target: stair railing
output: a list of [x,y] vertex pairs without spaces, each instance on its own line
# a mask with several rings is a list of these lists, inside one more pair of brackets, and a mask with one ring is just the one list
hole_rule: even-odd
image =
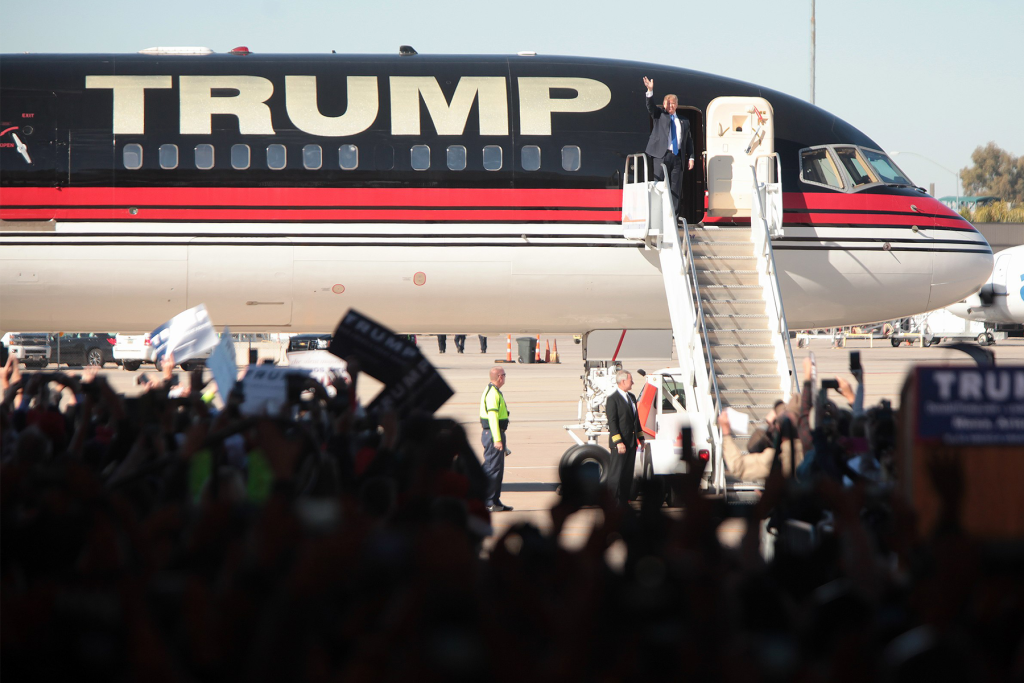
[[[758,156],[752,169],[754,181],[751,209],[751,238],[754,244],[756,257],[758,261],[758,277],[763,289],[770,329],[774,332],[773,344],[780,377],[780,389],[787,402],[797,389],[797,371],[788,328],[771,238],[782,234],[782,202],[781,163],[778,153]],[[760,181],[758,170],[763,164],[765,168],[765,182]],[[770,171],[774,171],[775,181],[769,182]],[[774,167],[770,165],[774,159]]]
[[[667,186],[668,170],[663,164],[665,187],[662,224],[666,226],[675,223],[677,230],[664,229],[663,236],[671,243],[670,248],[678,250],[682,264],[682,276],[687,282],[692,305],[693,323],[690,333],[683,343],[692,366],[694,394],[699,414],[703,416],[712,442],[712,468],[710,485],[717,491],[724,490],[725,480],[721,430],[716,423],[721,404],[721,399],[700,292],[699,282],[693,256],[692,245],[686,220],[682,218],[682,230],[677,229],[675,200]],[[681,344],[677,339],[677,350]]]

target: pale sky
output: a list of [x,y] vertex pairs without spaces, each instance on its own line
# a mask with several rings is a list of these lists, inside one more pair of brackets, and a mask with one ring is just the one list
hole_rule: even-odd
[[[38,0],[29,4],[0,0],[4,28],[0,35],[0,52],[73,53],[128,53],[154,46],[206,46],[220,53],[242,44],[259,53],[394,53],[401,44],[410,44],[422,54],[507,54],[529,49],[545,54],[626,59],[683,67],[748,81],[808,100],[810,87],[810,0],[749,0],[655,3],[592,1],[520,0],[502,3],[459,0],[333,0],[179,0],[157,3],[134,0]],[[991,141],[1017,156],[1024,155],[1024,0],[817,0],[816,104],[854,125],[889,151],[912,152],[894,158],[914,182],[926,188],[935,182],[937,196],[955,193],[955,171],[970,165],[972,150]],[[658,6],[673,11],[659,17]]]

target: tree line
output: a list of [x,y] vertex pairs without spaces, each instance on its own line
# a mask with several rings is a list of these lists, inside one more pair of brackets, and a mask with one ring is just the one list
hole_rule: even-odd
[[986,145],[977,147],[972,154],[973,166],[962,169],[960,174],[964,194],[968,196],[998,196],[999,201],[979,207],[972,212],[968,209],[964,209],[965,217],[976,222],[1024,222],[1024,156],[1015,156],[992,142]]

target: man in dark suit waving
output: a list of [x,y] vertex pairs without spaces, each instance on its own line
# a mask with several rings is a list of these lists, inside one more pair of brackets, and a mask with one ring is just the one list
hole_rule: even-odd
[[627,504],[631,490],[637,448],[644,445],[644,435],[640,424],[635,397],[629,391],[633,384],[632,376],[628,371],[620,370],[616,374],[617,390],[607,398],[605,410],[609,425],[609,447],[611,454],[608,481],[609,488],[622,504]]
[[646,105],[654,124],[646,149],[646,154],[654,160],[654,180],[662,180],[664,176],[661,169],[663,163],[667,167],[669,175],[669,186],[675,200],[677,215],[681,212],[681,201],[682,181],[684,158],[688,171],[694,168],[694,146],[690,131],[689,121],[685,117],[677,116],[678,98],[675,94],[665,95],[662,106],[654,105],[653,93],[654,81],[645,76],[643,80],[646,87]]

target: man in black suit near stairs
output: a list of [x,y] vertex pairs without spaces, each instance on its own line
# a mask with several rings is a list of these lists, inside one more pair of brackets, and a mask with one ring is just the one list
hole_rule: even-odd
[[632,375],[627,371],[621,370],[616,373],[617,390],[607,398],[605,409],[609,425],[609,447],[611,454],[607,484],[612,493],[622,504],[627,504],[631,492],[635,463],[636,449],[644,445],[644,436],[639,419],[636,399],[629,391],[633,384]]
[[654,104],[653,93],[654,81],[645,76],[643,80],[647,88],[646,105],[654,124],[645,152],[654,160],[654,180],[661,180],[665,177],[661,169],[663,163],[667,167],[669,175],[669,186],[675,200],[677,216],[681,213],[681,203],[683,164],[691,171],[694,166],[694,148],[689,122],[685,117],[677,116],[678,98],[674,93],[666,95],[661,106]]

